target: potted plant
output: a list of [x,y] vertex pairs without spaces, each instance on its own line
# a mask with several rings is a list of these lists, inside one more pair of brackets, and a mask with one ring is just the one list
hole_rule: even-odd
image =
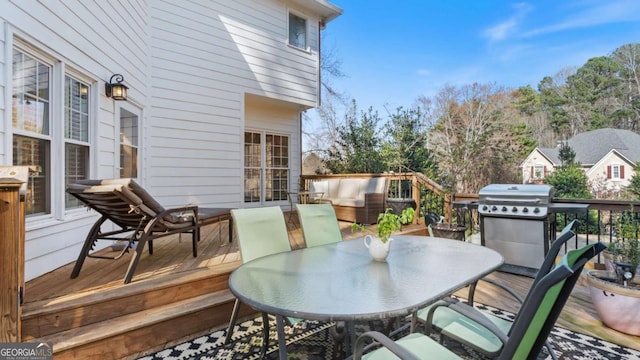
[[640,312],[633,310],[640,308],[640,279],[638,275],[640,260],[640,241],[638,236],[640,231],[640,220],[635,212],[631,211],[620,214],[615,224],[615,238],[609,245],[607,249],[611,258],[611,268],[607,270],[593,270],[588,272],[587,276],[591,297],[597,312],[602,321],[609,327],[622,332],[636,336],[640,335]]
[[458,240],[464,240],[465,238],[466,226],[457,224],[457,220],[458,220],[457,216],[452,220],[454,222],[444,223],[444,217],[434,214],[430,214],[425,216],[425,224],[427,225],[430,235],[437,237],[440,237]]
[[[381,261],[385,261],[390,249],[390,242],[394,239],[390,238],[392,233],[402,229],[402,225],[405,224],[411,223],[415,214],[415,210],[412,208],[408,208],[402,211],[400,215],[394,214],[390,208],[387,208],[384,213],[380,213],[378,217],[376,233],[376,237],[369,234],[364,237],[364,242],[374,260]],[[352,224],[352,231],[364,230],[364,226],[356,223]]]

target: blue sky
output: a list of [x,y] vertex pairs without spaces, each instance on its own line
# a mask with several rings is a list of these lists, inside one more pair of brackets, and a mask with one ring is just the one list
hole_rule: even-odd
[[347,77],[333,82],[335,86],[357,100],[360,110],[372,106],[386,116],[383,106],[393,110],[399,106],[411,106],[420,95],[431,97],[446,85],[460,86],[476,82],[485,83],[493,82],[508,87],[531,85],[535,88],[543,76],[554,75],[564,68],[582,66],[589,58],[607,55],[623,44],[640,42],[640,0],[566,0],[518,2],[483,0],[463,1],[405,0],[393,1],[371,0],[329,0],[344,10],[342,15],[328,24],[324,36],[325,45],[332,49],[342,62],[342,69]]

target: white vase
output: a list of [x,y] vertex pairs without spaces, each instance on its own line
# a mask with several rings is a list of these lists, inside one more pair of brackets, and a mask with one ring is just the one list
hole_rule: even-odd
[[628,287],[624,287],[615,283],[603,280],[600,278],[616,278],[615,272],[599,270],[592,270],[587,272],[587,280],[589,285],[591,297],[599,317],[607,326],[618,331],[637,336],[640,336],[640,308],[640,290]]
[[364,239],[364,244],[369,250],[370,254],[374,260],[384,262],[389,253],[390,249],[390,244],[393,239],[389,238],[384,244],[380,238],[370,235],[366,235]]

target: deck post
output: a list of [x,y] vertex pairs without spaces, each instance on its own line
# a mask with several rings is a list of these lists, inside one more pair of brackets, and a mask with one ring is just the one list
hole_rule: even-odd
[[2,330],[0,334],[0,342],[21,342],[21,323],[20,319],[21,313],[20,306],[23,274],[21,270],[23,265],[22,240],[24,217],[21,218],[19,189],[23,182],[14,178],[0,178],[0,261],[3,265],[3,270],[0,274],[0,310],[2,314]]

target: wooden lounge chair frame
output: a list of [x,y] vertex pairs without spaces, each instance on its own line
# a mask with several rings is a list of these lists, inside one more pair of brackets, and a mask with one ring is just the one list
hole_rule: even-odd
[[[124,278],[124,283],[128,285],[131,281],[145,245],[148,244],[149,254],[153,254],[153,239],[175,234],[188,233],[192,234],[192,248],[193,256],[197,258],[197,245],[200,238],[200,226],[227,220],[229,221],[229,240],[232,240],[232,219],[230,215],[230,209],[219,208],[201,209],[197,206],[188,206],[166,209],[161,206],[154,198],[132,179],[88,180],[79,181],[67,187],[67,192],[80,200],[90,208],[98,212],[101,216],[92,227],[86,238],[71,275],[75,279],[79,274],[84,262],[87,257],[107,259],[118,259],[136,243],[135,249]],[[98,240],[123,240],[127,243],[117,256],[104,256],[91,253]],[[108,220],[121,229],[103,232],[100,227]]]

